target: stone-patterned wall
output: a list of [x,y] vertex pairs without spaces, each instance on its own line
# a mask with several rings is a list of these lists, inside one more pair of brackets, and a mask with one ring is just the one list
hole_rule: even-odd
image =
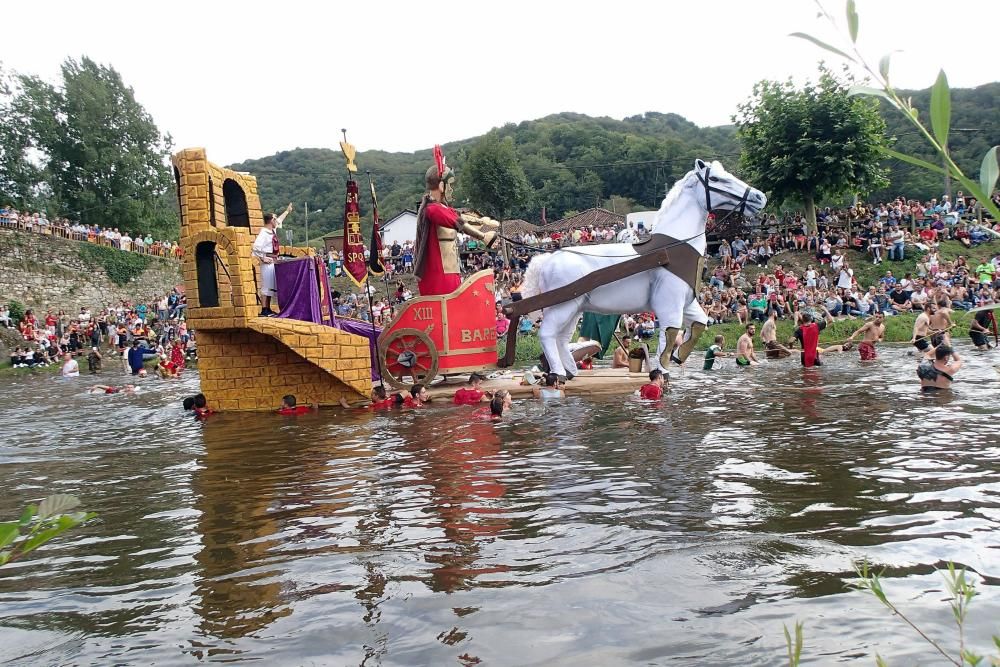
[[[227,411],[262,411],[279,409],[282,395],[294,394],[299,404],[337,405],[341,397],[350,400],[357,400],[359,392],[316,365],[295,353],[287,346],[267,335],[251,331],[207,331],[199,333],[199,368],[202,390],[211,409]],[[354,375],[361,371],[350,371]]]
[[181,263],[172,259],[152,258],[145,272],[123,287],[110,281],[103,268],[85,262],[79,252],[82,242],[5,229],[0,229],[0,302],[19,301],[28,307],[44,313],[48,309],[77,313],[83,305],[95,311],[110,305],[116,305],[122,300],[149,303],[157,301],[181,282]]

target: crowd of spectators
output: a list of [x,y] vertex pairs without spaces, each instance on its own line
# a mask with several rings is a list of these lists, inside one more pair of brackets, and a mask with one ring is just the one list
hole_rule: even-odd
[[0,228],[10,229],[92,243],[135,253],[172,258],[179,258],[184,254],[179,244],[166,240],[154,240],[150,234],[131,236],[127,231],[121,232],[118,228],[82,225],[63,218],[55,218],[50,221],[44,212],[21,212],[11,206],[0,207]]
[[[974,203],[959,191],[953,199],[947,195],[924,202],[899,197],[892,201],[818,210],[816,231],[809,230],[801,213],[763,216],[750,220],[733,234],[713,234],[714,218],[709,219],[710,254],[719,260],[716,267],[703,275],[704,286],[698,297],[713,322],[764,320],[772,311],[780,318],[797,318],[801,312],[827,310],[834,317],[861,317],[880,312],[888,315],[922,309],[924,304],[947,297],[956,309],[971,308],[996,298],[994,275],[1000,275],[1000,257],[984,265],[970,266],[964,257],[945,262],[937,249],[942,240],[955,240],[970,248],[995,239],[1000,225],[975,220]],[[598,243],[641,241],[650,230],[623,224],[523,232],[510,234],[509,263],[497,248],[487,251],[478,240],[459,235],[462,271],[467,275],[486,269],[494,269],[497,304],[519,299],[524,273],[533,254],[569,246]],[[413,295],[397,278],[413,272],[413,242],[393,243],[382,250],[390,287],[385,295],[373,289],[371,309],[364,293],[335,295],[338,314],[386,325],[402,303]],[[625,314],[624,321],[630,332],[640,337],[652,336],[657,326],[652,313]],[[859,285],[853,268],[865,263],[876,265],[890,263],[876,284]],[[779,264],[781,252],[806,252],[813,261],[802,271]],[[918,252],[915,270],[900,272],[890,268]],[[339,275],[343,268],[338,254],[331,250],[328,261],[331,276]],[[508,325],[498,308],[498,335],[504,334]],[[521,332],[531,331],[538,322],[521,321]],[[759,268],[753,281],[746,274],[749,264]]]
[[140,358],[156,358],[158,369],[165,375],[177,375],[185,359],[196,358],[195,332],[189,330],[185,321],[186,297],[175,289],[151,304],[122,301],[94,312],[87,307],[81,307],[79,313],[71,314],[61,310],[39,314],[27,309],[17,322],[7,306],[0,306],[0,326],[17,329],[23,343],[10,352],[10,363],[15,368],[45,366],[58,362],[68,354],[71,358],[86,357],[90,372],[101,371],[107,356],[122,360],[122,367],[133,372],[139,370],[128,366],[129,350],[139,349]]

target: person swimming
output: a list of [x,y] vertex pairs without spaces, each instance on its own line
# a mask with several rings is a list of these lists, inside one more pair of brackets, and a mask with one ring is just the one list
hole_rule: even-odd
[[943,343],[935,349],[935,360],[924,360],[917,366],[917,375],[921,382],[921,392],[928,393],[950,389],[954,380],[954,374],[963,366],[963,361],[955,351],[948,345]]

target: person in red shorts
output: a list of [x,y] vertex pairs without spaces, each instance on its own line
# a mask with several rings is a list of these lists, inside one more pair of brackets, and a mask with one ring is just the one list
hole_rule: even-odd
[[468,385],[457,390],[454,396],[453,401],[455,405],[472,405],[480,403],[487,398],[487,394],[481,390],[482,383],[486,378],[478,372],[473,372],[469,378]]
[[313,408],[313,406],[303,405],[297,405],[297,401],[295,395],[285,395],[282,399],[282,406],[276,411],[280,415],[300,415],[310,412]]
[[644,385],[638,390],[640,398],[651,400],[658,400],[662,398],[665,379],[663,372],[657,368],[649,372],[649,378],[650,382]]
[[462,233],[484,242],[489,249],[497,239],[494,231],[483,231],[474,225],[476,218],[462,215],[448,205],[453,195],[454,171],[448,167],[439,145],[434,147],[435,164],[425,174],[426,193],[422,199],[418,210],[415,247],[414,273],[418,279],[418,287],[421,296],[449,294],[461,286],[461,280],[457,242],[458,233]]
[[883,339],[884,333],[884,315],[881,313],[877,313],[872,320],[865,324],[853,334],[849,337],[848,342],[853,342],[856,336],[863,335],[863,340],[858,346],[859,355],[862,361],[869,361],[877,359],[877,353],[875,348],[875,344]]

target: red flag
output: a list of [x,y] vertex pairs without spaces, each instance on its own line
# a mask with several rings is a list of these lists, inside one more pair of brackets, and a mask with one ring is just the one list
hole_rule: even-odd
[[354,179],[347,180],[344,228],[343,251],[343,265],[345,272],[358,287],[362,286],[367,276],[367,267],[364,255],[364,247],[360,224],[360,217],[358,201],[358,185]]

